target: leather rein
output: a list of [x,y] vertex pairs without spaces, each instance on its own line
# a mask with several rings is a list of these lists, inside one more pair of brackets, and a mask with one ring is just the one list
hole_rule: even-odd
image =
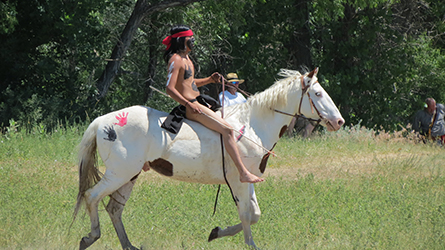
[[[298,112],[293,115],[289,113],[285,112],[275,109],[273,109],[273,111],[281,114],[294,117],[297,119],[302,118],[311,121],[315,121],[317,126],[323,119],[325,119],[314,104],[312,99],[308,91],[311,85],[306,85],[304,81],[304,76],[305,75],[301,76],[301,82],[302,92],[300,100]],[[301,112],[301,107],[303,99],[305,94],[307,94],[311,108],[313,114],[314,112],[314,108],[317,113],[319,117],[319,119],[314,119],[305,117]]]

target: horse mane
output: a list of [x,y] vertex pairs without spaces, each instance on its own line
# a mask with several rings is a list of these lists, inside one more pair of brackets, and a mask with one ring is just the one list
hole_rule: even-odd
[[299,83],[299,81],[294,81],[300,77],[301,77],[301,73],[295,70],[281,69],[278,75],[285,78],[277,80],[274,84],[264,91],[257,93],[247,100],[251,107],[266,108],[275,108],[279,106],[283,106],[287,104],[287,95],[290,89],[296,87],[299,89],[300,85],[292,86],[296,83]]
[[[301,87],[299,78],[303,75],[298,71],[286,69],[281,69],[278,75],[284,78],[276,80],[274,84],[262,92],[257,93],[247,99],[246,103],[234,105],[227,107],[227,114],[230,115],[239,112],[243,113],[257,110],[261,112],[265,110],[277,108],[287,105],[287,98],[288,94],[291,89],[295,90],[299,90]],[[241,119],[248,116],[241,115],[240,118]]]

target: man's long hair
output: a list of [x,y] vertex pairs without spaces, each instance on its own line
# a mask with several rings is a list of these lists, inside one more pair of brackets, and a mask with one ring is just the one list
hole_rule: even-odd
[[[186,49],[185,41],[185,37],[177,37],[179,38],[174,38],[171,40],[171,44],[168,50],[165,51],[163,58],[167,64],[173,54],[179,52],[177,51],[182,51]],[[189,30],[191,29],[189,26],[185,25],[181,24],[183,25],[177,25],[171,28],[170,33],[170,35],[176,34],[176,33]]]

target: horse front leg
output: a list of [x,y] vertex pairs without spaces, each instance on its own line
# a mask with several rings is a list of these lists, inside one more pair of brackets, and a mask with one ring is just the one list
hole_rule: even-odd
[[241,220],[239,224],[222,229],[219,227],[214,228],[211,233],[208,240],[209,242],[215,239],[227,236],[233,236],[242,231],[244,232],[245,243],[256,248],[252,235],[250,226],[258,222],[261,215],[261,212],[257,200],[255,193],[253,184],[241,184],[237,187],[238,191],[235,191],[235,187],[232,187],[232,192],[233,190],[235,196],[238,200],[237,205],[239,216]]
[[108,205],[106,206],[106,210],[110,217],[122,247],[124,249],[136,250],[137,248],[133,246],[129,240],[124,227],[122,220],[122,214],[124,207],[130,196],[135,183],[139,174],[132,179],[132,180],[128,182],[110,195],[110,199]]

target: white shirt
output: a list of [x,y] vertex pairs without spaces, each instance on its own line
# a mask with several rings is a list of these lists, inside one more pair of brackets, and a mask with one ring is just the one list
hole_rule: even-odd
[[[224,107],[240,103],[242,103],[246,102],[246,99],[241,93],[237,92],[233,95],[232,95],[228,90],[224,91]],[[219,99],[221,104],[222,104],[222,91],[219,95]]]

